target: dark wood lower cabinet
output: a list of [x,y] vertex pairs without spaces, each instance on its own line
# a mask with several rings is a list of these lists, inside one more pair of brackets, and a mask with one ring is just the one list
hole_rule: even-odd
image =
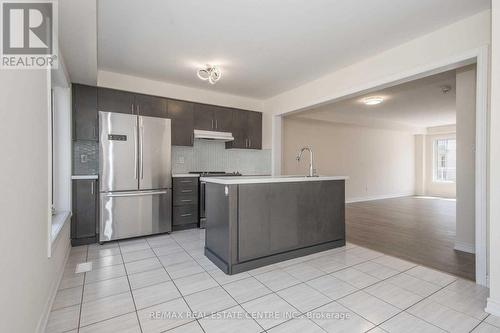
[[199,226],[199,182],[198,177],[182,177],[178,178],[173,178],[173,205],[172,228],[175,231],[190,228],[195,228]]
[[73,180],[72,185],[72,196],[73,204],[71,226],[71,242],[73,246],[95,243],[97,241],[98,227],[98,180]]

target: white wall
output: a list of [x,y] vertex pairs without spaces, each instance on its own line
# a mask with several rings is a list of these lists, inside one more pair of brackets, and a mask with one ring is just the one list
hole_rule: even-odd
[[456,115],[457,123],[456,127],[457,149],[456,155],[457,171],[456,194],[457,201],[456,218],[456,235],[455,248],[458,250],[475,253],[475,170],[476,100],[476,70],[475,66],[468,66],[468,67],[457,70],[456,79]]
[[48,108],[49,88],[48,72],[41,70],[2,70],[0,77],[0,133],[2,145],[2,162],[0,166],[0,183],[2,187],[0,198],[0,220],[2,224],[0,235],[0,265],[2,272],[0,279],[0,332],[36,332],[41,330],[49,310],[51,298],[59,280],[66,254],[69,249],[69,224],[66,224],[52,248],[52,258],[47,258],[47,250],[49,230],[49,186],[48,175],[49,143],[48,138],[49,112]]
[[487,311],[497,316],[500,316],[500,185],[500,84],[500,1],[492,1],[492,38],[491,61],[490,123],[489,168],[489,248],[489,267],[490,295],[487,306]]
[[[98,79],[97,86],[112,88],[177,99],[196,102],[219,105],[263,112],[263,103],[261,100],[201,89],[193,88],[144,78],[128,75],[106,71],[98,71]],[[271,149],[271,117],[268,112],[263,115],[263,149]]]
[[283,170],[284,174],[307,174],[309,162],[307,154],[299,165],[295,158],[298,150],[305,145],[311,145],[314,151],[315,167],[320,175],[345,175],[351,177],[346,183],[346,201],[360,201],[406,195],[413,195],[415,191],[415,145],[414,134],[390,130],[378,129],[313,120],[284,118]]

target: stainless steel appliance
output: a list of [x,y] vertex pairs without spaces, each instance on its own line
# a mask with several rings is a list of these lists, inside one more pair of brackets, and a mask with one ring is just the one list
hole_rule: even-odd
[[199,174],[200,176],[199,204],[200,214],[200,228],[204,228],[206,221],[206,198],[205,194],[206,182],[202,181],[201,182],[201,178],[206,177],[217,177],[238,176],[242,176],[242,174],[238,172],[227,173],[225,172],[209,171],[211,172],[189,172],[195,174]]
[[99,165],[100,187],[100,214],[99,241],[103,242],[113,240],[167,232],[171,232],[172,191],[171,168],[171,121],[166,119],[100,111],[99,115],[100,133],[100,161]]

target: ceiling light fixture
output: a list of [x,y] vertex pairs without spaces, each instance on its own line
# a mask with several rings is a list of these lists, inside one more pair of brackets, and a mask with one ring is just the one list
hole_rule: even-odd
[[207,64],[202,68],[200,68],[197,72],[197,76],[202,80],[207,81],[207,79],[210,84],[215,84],[221,77],[221,73],[220,69],[216,66]]
[[452,89],[451,86],[447,85],[443,86],[441,88],[442,93],[445,94],[449,93]]
[[384,98],[380,96],[372,96],[363,99],[363,103],[366,105],[376,105],[382,103],[384,100]]

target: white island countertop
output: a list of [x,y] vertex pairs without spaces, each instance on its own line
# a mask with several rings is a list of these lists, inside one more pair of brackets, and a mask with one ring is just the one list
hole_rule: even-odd
[[273,183],[297,182],[316,181],[344,180],[350,179],[348,176],[321,176],[311,177],[292,175],[288,176],[286,175],[284,176],[244,176],[222,177],[202,177],[200,180],[209,183],[213,183],[226,185],[243,184]]

